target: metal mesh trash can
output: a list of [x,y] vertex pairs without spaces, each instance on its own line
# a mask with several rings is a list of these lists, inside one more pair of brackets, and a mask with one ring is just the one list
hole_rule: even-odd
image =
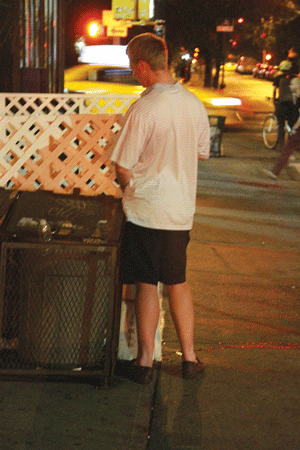
[[1,225],[6,221],[7,221],[11,210],[18,197],[18,191],[12,191],[2,188],[0,188],[0,239],[4,238],[5,240],[5,235],[2,234],[2,229]]
[[210,125],[210,156],[213,157],[217,157],[222,156],[221,145],[222,135],[224,128],[226,116],[208,116]]
[[[21,194],[5,228],[7,242],[2,243],[1,258],[0,324],[2,348],[0,354],[0,373],[77,375],[104,375],[106,383],[110,382],[117,354],[121,297],[121,289],[118,279],[119,246],[123,222],[121,201],[104,195],[97,198],[73,197],[49,193],[38,194],[26,192]],[[52,240],[48,242],[39,242],[37,235],[37,227],[41,218],[45,218],[50,224],[52,231]]]

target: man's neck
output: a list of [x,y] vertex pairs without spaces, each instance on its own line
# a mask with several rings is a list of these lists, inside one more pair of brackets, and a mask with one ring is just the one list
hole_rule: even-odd
[[175,84],[176,82],[173,78],[168,70],[162,70],[158,71],[152,72],[151,81],[151,85],[154,84],[158,83],[163,84]]

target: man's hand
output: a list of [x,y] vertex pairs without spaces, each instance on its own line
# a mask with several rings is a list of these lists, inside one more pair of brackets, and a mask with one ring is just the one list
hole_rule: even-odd
[[116,165],[117,177],[120,184],[122,190],[124,191],[132,176],[132,174],[131,170],[126,169],[118,165]]

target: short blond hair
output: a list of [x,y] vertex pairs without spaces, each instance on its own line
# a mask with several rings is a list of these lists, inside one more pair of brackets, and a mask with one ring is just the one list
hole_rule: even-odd
[[134,37],[129,43],[126,51],[132,64],[137,64],[141,60],[147,62],[153,71],[164,70],[167,68],[168,62],[168,51],[167,46],[165,42],[162,38],[158,37],[151,33],[144,33]]

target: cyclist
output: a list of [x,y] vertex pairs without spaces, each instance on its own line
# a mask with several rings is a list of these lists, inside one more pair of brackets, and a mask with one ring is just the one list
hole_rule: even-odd
[[292,64],[290,60],[285,60],[280,63],[279,68],[280,71],[278,76],[275,77],[273,84],[274,88],[273,95],[273,99],[275,106],[275,113],[277,117],[278,123],[278,144],[282,147],[284,143],[285,131],[285,121],[287,120],[291,128],[292,128],[296,121],[298,117],[298,110],[295,105],[293,101],[292,94],[290,88],[290,84],[291,80],[296,74],[292,74]]
[[[295,151],[299,149],[300,145],[300,116],[299,116],[291,131],[291,133],[287,143],[284,147],[279,158],[277,162],[271,171],[264,169],[263,173],[269,176],[274,179],[277,179],[281,171],[288,161],[291,154]],[[290,87],[292,93],[294,97],[294,101],[296,106],[300,114],[300,78],[296,77],[291,80]]]

